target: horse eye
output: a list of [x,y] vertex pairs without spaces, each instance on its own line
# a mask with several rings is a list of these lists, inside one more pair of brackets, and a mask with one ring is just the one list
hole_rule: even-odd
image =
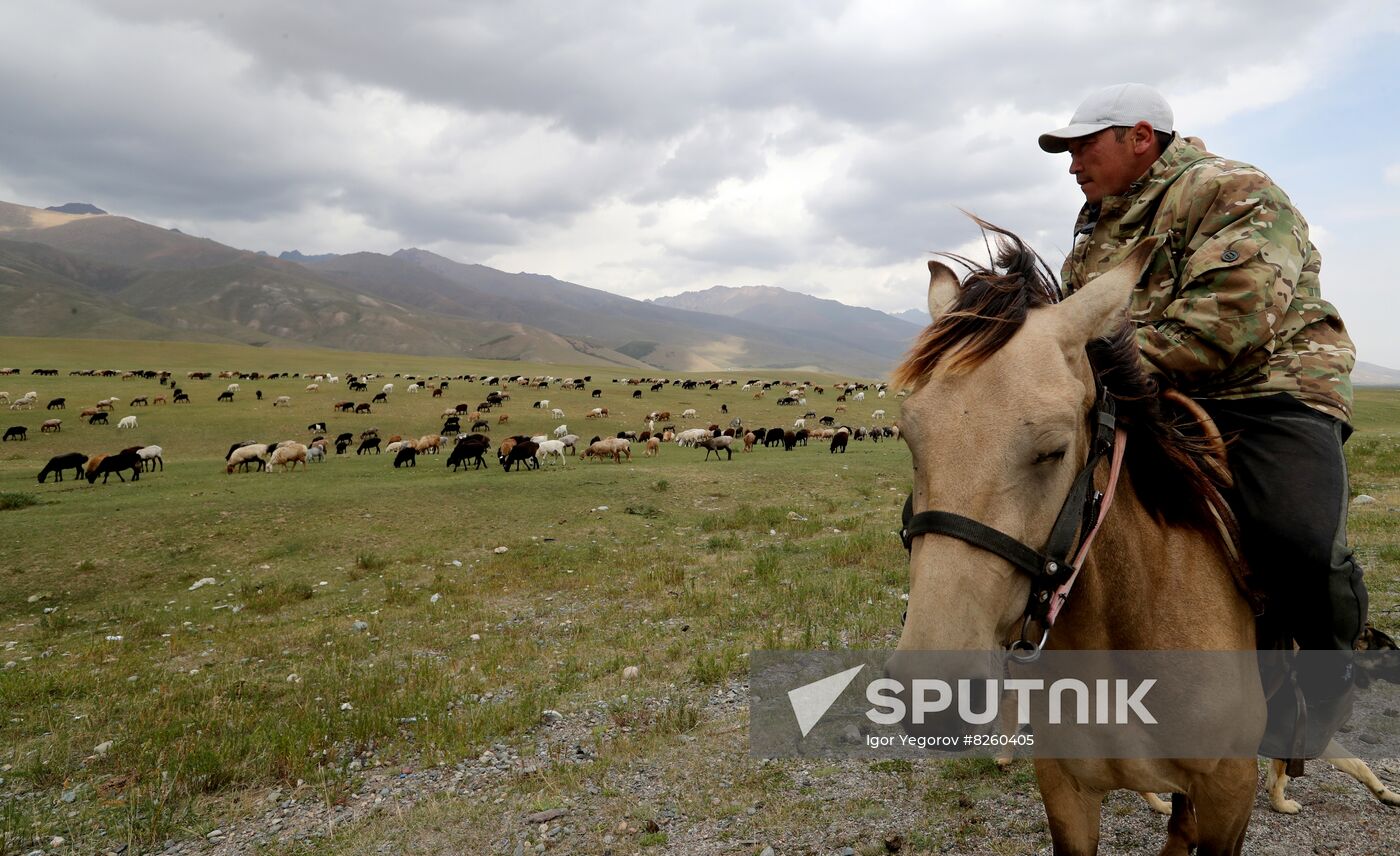
[[1036,465],[1053,461],[1058,461],[1064,458],[1066,451],[1064,448],[1051,452],[1039,454],[1032,463]]

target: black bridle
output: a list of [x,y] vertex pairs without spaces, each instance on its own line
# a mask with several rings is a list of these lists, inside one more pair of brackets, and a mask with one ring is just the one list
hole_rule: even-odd
[[[1112,455],[1117,429],[1116,406],[1113,397],[1099,384],[1095,404],[1089,418],[1095,436],[1085,463],[1075,478],[1043,548],[1037,550],[1002,532],[965,516],[950,511],[926,511],[914,513],[912,492],[904,503],[900,536],[906,550],[912,553],[913,539],[921,535],[934,534],[950,536],[999,556],[1030,577],[1031,590],[1023,617],[1020,639],[1010,644],[1011,652],[1022,652],[1020,659],[1035,660],[1048,638],[1053,593],[1067,582],[1075,572],[1073,557],[1093,529],[1099,516],[1104,494],[1093,487],[1094,474],[1100,462]],[[1044,628],[1039,642],[1032,641],[1027,635],[1032,621]]]

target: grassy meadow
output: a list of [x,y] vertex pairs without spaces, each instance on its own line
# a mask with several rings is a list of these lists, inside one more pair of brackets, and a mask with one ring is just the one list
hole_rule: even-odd
[[[891,645],[899,627],[908,570],[895,530],[911,471],[903,445],[852,441],[847,455],[829,455],[823,442],[789,452],[764,448],[717,463],[673,444],[620,465],[577,461],[535,472],[448,471],[443,457],[421,456],[416,469],[394,470],[389,456],[334,456],[302,473],[224,475],[223,454],[235,440],[307,439],[306,424],[327,421],[330,435],[376,426],[384,436],[435,433],[444,407],[483,400],[487,387],[454,380],[443,398],[407,393],[402,373],[592,375],[602,401],[583,391],[513,389],[511,402],[489,415],[494,435],[547,432],[561,422],[529,405],[539,397],[564,410],[569,428],[584,437],[643,427],[647,411],[698,409],[698,425],[739,416],[749,425],[788,425],[806,409],[833,414],[835,394],[810,395],[807,408],[781,407],[735,388],[655,391],[611,382],[627,371],[322,351],[291,351],[177,343],[0,339],[0,366],[22,366],[25,374],[0,378],[12,399],[33,388],[40,408],[26,413],[0,409],[0,422],[29,427],[29,440],[0,445],[0,855],[27,851],[57,835],[76,852],[101,852],[124,843],[143,853],[262,812],[268,799],[293,797],[335,807],[357,799],[366,778],[453,765],[491,750],[538,758],[544,711],[591,724],[580,737],[591,763],[525,763],[487,789],[426,800],[390,820],[374,819],[320,841],[313,849],[372,853],[383,841],[423,851],[489,852],[517,839],[571,852],[667,850],[666,809],[618,784],[642,766],[677,784],[675,810],[739,853],[800,828],[824,828],[835,810],[882,831],[892,816],[882,801],[851,791],[831,802],[812,797],[812,779],[841,773],[747,758],[744,708],[716,708],[715,698],[744,679],[749,650]],[[1363,391],[1350,450],[1353,490],[1380,500],[1352,511],[1352,540],[1367,566],[1375,621],[1400,630],[1400,392]],[[941,849],[985,835],[986,800],[1009,793],[1034,798],[1028,766],[1000,775],[979,761],[910,766],[888,761],[878,771],[920,814],[914,828],[901,830],[911,848]],[[153,443],[165,448],[165,469],[132,483],[35,482],[49,456],[76,450],[88,454]],[[305,378],[244,382],[233,404],[214,403],[229,380],[186,381],[187,370],[387,373],[356,395],[330,384],[307,394]],[[129,398],[170,392],[153,381],[68,376],[71,369],[168,368],[193,404],[131,409]],[[563,843],[501,820],[504,815],[586,802]],[[369,416],[332,413],[333,400],[367,401],[388,380],[397,390]],[[896,398],[850,401],[843,422],[868,425],[876,407],[898,416]],[[77,411],[111,395],[122,398],[108,427],[86,425]],[[733,376],[835,382],[807,372],[762,370]],[[274,853],[311,847],[272,836],[265,844]],[[40,421],[63,417],[60,434],[39,434]],[[66,396],[67,411],[45,413],[44,402]],[[119,432],[116,419],[131,413],[141,427]],[[583,418],[597,404],[611,409],[606,421]],[[59,377],[31,377],[31,367],[59,368]],[[1028,824],[1025,840],[1045,840],[1044,829]],[[277,395],[291,395],[291,408],[271,407]]]

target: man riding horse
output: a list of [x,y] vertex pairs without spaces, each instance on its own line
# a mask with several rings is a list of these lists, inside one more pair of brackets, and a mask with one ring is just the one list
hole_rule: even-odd
[[[1259,620],[1260,646],[1297,644],[1301,649],[1352,650],[1363,630],[1368,602],[1362,571],[1346,541],[1348,482],[1342,447],[1351,432],[1353,345],[1335,308],[1320,297],[1320,256],[1309,239],[1307,224],[1281,189],[1256,168],[1206,152],[1202,141],[1173,133],[1173,112],[1160,94],[1146,85],[1115,84],[1088,96],[1066,126],[1038,137],[1044,152],[1071,154],[1070,169],[1085,197],[1061,276],[1069,294],[1118,264],[1145,239],[1164,239],[1132,293],[1129,309],[1145,370],[1197,401],[1230,440],[1229,461],[1235,485],[1227,496],[1239,520],[1244,551],[1255,585],[1264,592],[1268,604]],[[1297,677],[1307,703],[1305,756],[1319,753],[1349,712],[1353,675],[1349,666]]]

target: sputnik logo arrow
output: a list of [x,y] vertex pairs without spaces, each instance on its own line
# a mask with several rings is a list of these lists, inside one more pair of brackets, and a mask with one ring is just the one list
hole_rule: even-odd
[[866,665],[863,664],[789,691],[788,695],[803,737],[807,735],[856,676]]

